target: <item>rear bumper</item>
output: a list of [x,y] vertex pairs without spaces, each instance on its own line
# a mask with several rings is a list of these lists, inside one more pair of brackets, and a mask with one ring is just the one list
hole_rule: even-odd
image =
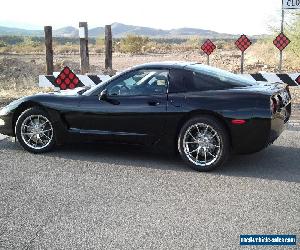
[[281,134],[285,128],[286,121],[281,117],[277,116],[272,118],[267,119],[257,118],[249,120],[247,125],[243,126],[244,125],[232,129],[232,146],[234,152],[244,154],[257,152],[263,149],[274,142]]
[[284,119],[282,119],[278,117],[271,119],[271,123],[269,137],[268,142],[266,146],[273,143],[281,134],[285,128],[285,123]]
[[291,103],[290,103],[285,107],[283,108],[272,117],[270,127],[270,132],[268,144],[272,144],[280,135],[282,133],[286,126],[287,121],[288,122],[291,115]]
[[233,152],[244,154],[257,152],[263,149],[274,142],[281,134],[285,128],[288,121],[291,115],[291,102],[273,115],[270,114],[270,118],[253,118],[247,121],[246,125],[236,126],[231,125],[232,142]]

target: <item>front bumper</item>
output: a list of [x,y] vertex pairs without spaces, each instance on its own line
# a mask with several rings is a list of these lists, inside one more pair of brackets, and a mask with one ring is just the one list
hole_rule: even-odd
[[13,116],[10,112],[9,114],[1,115],[0,116],[0,133],[6,135],[10,136],[14,136],[14,132],[12,124],[13,118]]

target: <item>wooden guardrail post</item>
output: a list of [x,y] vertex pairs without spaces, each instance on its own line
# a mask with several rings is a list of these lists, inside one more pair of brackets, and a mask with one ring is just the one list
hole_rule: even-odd
[[80,63],[81,69],[81,74],[85,74],[89,72],[89,60],[88,41],[88,27],[87,22],[79,22],[79,28],[80,46],[80,55],[81,59]]
[[105,28],[105,69],[112,69],[112,36],[111,25],[106,25]]
[[53,65],[53,55],[52,38],[52,26],[44,26],[45,39],[46,55],[46,75],[53,75],[54,68]]

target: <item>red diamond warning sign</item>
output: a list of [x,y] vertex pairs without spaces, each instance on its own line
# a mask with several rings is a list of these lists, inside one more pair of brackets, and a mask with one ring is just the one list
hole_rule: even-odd
[[209,39],[207,39],[203,44],[201,47],[202,50],[208,55],[210,55],[216,48],[215,44]]
[[80,82],[79,78],[74,74],[70,68],[66,66],[60,73],[55,80],[55,83],[59,85],[60,89],[64,90],[67,89],[74,89]]
[[243,53],[252,43],[249,38],[245,35],[241,35],[239,39],[237,40],[236,40],[235,44]]
[[285,49],[288,45],[290,42],[289,38],[287,37],[282,33],[280,33],[275,39],[273,42],[274,45],[281,51]]

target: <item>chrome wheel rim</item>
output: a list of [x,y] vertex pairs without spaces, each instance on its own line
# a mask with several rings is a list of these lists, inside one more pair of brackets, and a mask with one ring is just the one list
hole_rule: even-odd
[[198,166],[205,167],[209,166],[215,162],[218,159],[221,152],[221,142],[220,137],[215,129],[209,125],[202,123],[198,123],[190,126],[186,131],[183,138],[183,145],[185,154],[190,161],[194,164]]
[[29,116],[22,122],[21,127],[21,137],[24,143],[29,147],[33,149],[39,150],[44,148],[48,146],[51,142],[53,138],[53,128],[51,123],[45,116],[41,115],[32,115],[30,116]]

